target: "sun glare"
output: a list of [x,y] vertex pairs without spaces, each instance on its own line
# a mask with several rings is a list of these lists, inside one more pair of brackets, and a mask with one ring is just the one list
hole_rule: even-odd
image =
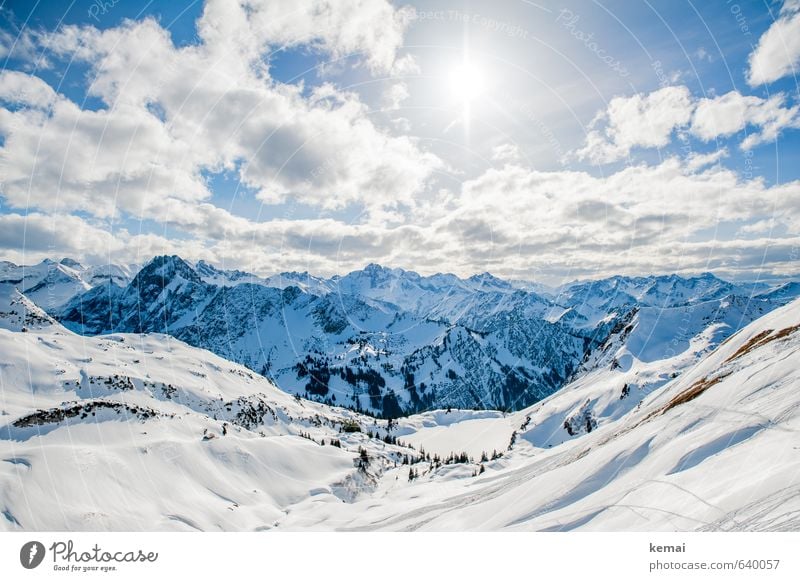
[[469,102],[481,96],[485,89],[485,80],[481,70],[477,67],[469,63],[463,63],[452,70],[449,80],[450,89],[454,98],[462,101]]

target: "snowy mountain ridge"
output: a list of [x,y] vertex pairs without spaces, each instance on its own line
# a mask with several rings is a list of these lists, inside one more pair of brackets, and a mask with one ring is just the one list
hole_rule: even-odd
[[583,376],[543,400],[516,412],[439,410],[388,421],[293,397],[251,370],[162,334],[115,334],[86,338],[64,328],[18,291],[5,286],[0,302],[0,389],[0,530],[565,530],[797,530],[799,513],[797,434],[800,427],[800,299],[764,315],[709,351],[700,352],[677,378],[666,377],[659,387],[645,390],[629,381],[636,374],[657,377],[659,361],[629,350],[632,338],[653,322],[640,309],[615,328],[606,357]]
[[127,265],[108,264],[86,267],[69,258],[64,258],[57,262],[47,259],[35,265],[29,266],[20,266],[8,261],[0,261],[0,285],[13,285],[42,308],[49,311],[58,308],[76,295],[99,285],[109,282],[119,286],[124,286],[130,282],[137,269],[135,265]]
[[[240,271],[221,270],[203,261],[193,265],[176,256],[154,257],[122,286],[116,280],[94,278],[94,287],[82,279],[75,295],[56,307],[44,309],[75,332],[91,335],[115,332],[155,332],[168,334],[242,364],[276,382],[283,390],[319,401],[346,406],[390,417],[443,407],[516,410],[530,405],[598,366],[626,364],[627,356],[607,357],[612,342],[635,341],[627,347],[633,357],[648,362],[669,360],[670,374],[677,374],[736,330],[799,294],[800,286],[793,282],[773,288],[762,284],[734,285],[709,274],[687,279],[678,276],[620,277],[568,285],[545,297],[486,273],[463,280],[449,273],[429,276],[373,264],[347,275],[323,279],[304,273],[286,273],[265,279]],[[634,316],[637,333],[620,338],[614,329]],[[78,268],[62,260],[56,270]],[[653,386],[658,380],[633,381]]]

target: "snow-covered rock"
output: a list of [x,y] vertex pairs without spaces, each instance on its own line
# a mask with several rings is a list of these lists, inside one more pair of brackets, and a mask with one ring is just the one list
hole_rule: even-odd
[[[690,279],[677,276],[619,277],[567,285],[543,295],[486,273],[463,279],[451,274],[420,275],[410,271],[373,264],[343,276],[324,279],[305,273],[285,273],[263,278],[243,271],[222,269],[203,261],[193,265],[176,256],[161,256],[150,261],[125,285],[125,275],[106,268],[106,277],[69,260],[51,264],[46,268],[77,273],[75,294],[62,305],[44,309],[78,333],[92,335],[115,332],[164,332],[240,363],[271,379],[289,393],[391,416],[444,407],[519,410],[542,399],[593,370],[612,365],[627,376],[619,378],[631,386],[632,400],[659,386],[744,325],[795,296],[800,288],[793,282],[779,286],[731,284],[707,273]],[[617,412],[597,410],[594,401],[589,403],[598,422]],[[36,297],[43,287],[38,283],[30,288]],[[631,320],[633,333],[621,333],[628,325]]]
[[[258,530],[276,527],[288,507],[308,497],[319,503],[349,503],[370,490],[385,471],[406,459],[416,460],[417,451],[369,436],[387,433],[385,423],[345,410],[297,399],[278,389],[268,380],[239,365],[165,335],[114,334],[101,337],[80,337],[51,320],[48,325],[30,325],[27,331],[0,329],[0,530]],[[9,299],[27,306],[18,294]]]
[[[800,301],[796,301],[751,323],[709,354],[705,355],[680,377],[670,381],[616,418],[581,436],[552,446],[537,435],[550,417],[543,410],[563,407],[558,400],[566,396],[575,400],[569,387],[537,405],[506,417],[483,420],[480,430],[485,441],[496,439],[517,424],[512,436],[513,446],[500,459],[484,462],[485,471],[476,476],[445,480],[437,473],[423,474],[407,486],[380,485],[371,497],[346,507],[298,504],[282,523],[283,528],[304,529],[313,509],[318,529],[332,527],[347,530],[484,530],[593,531],[794,530],[800,528],[800,485],[796,480],[800,465],[797,435],[800,421]],[[583,396],[590,392],[592,386],[582,385]],[[433,426],[437,433],[454,428]],[[424,420],[407,419],[409,424],[422,424]],[[544,430],[558,430],[558,421]],[[478,430],[470,430],[470,440]]]
[[132,279],[137,267],[109,264],[86,267],[71,259],[65,258],[57,262],[47,259],[38,264],[30,266],[16,264],[6,261],[0,262],[0,286],[8,286],[16,288],[43,309],[49,311],[59,308],[74,297],[96,286],[111,282],[119,286],[126,286]]
[[[0,297],[0,311],[43,318],[24,332],[18,322],[0,327],[0,530],[499,530],[796,530],[800,525],[800,489],[796,479],[800,466],[796,437],[800,422],[800,299],[769,313],[733,333],[733,325],[748,309],[731,300],[727,317],[706,335],[705,348],[689,342],[690,359],[674,379],[668,359],[648,359],[646,348],[635,356],[637,335],[659,327],[643,306],[616,325],[608,349],[583,376],[541,401],[514,413],[442,409],[389,422],[293,397],[253,371],[164,334],[113,334],[96,337],[78,336],[51,319],[16,289]],[[180,265],[166,261],[152,267],[159,277],[182,280],[175,286],[139,281],[139,296],[198,284]],[[666,360],[666,378],[657,390],[634,385],[626,374],[648,369],[653,378]],[[338,327],[337,313],[324,310],[325,324]],[[717,299],[679,308],[709,309]],[[291,301],[315,299],[295,288]],[[727,339],[709,348],[725,324]],[[628,370],[619,354],[631,354]],[[258,285],[262,291],[287,292]]]

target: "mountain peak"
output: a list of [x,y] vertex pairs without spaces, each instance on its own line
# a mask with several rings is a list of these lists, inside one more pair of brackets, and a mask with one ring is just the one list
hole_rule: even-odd
[[510,288],[512,286],[508,282],[495,276],[488,272],[484,272],[482,273],[473,275],[468,278],[469,282],[482,285],[483,286],[489,286],[506,288]]
[[376,263],[370,263],[364,267],[363,270],[366,273],[374,273],[389,272],[391,269],[388,268]]
[[78,270],[83,270],[84,266],[80,263],[68,257],[63,257],[59,262],[61,265]]
[[140,281],[146,278],[158,277],[164,280],[170,280],[178,276],[193,282],[202,282],[196,271],[184,260],[176,255],[161,255],[155,257],[143,267],[136,277]]

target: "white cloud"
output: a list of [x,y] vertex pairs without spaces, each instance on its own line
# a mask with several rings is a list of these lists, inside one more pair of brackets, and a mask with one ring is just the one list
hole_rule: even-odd
[[[309,92],[302,86],[280,84],[269,77],[267,50],[277,44],[307,44],[336,58],[351,52],[375,71],[393,68],[406,17],[382,0],[279,2],[225,2],[210,0],[199,22],[199,44],[176,49],[169,35],[155,20],[125,21],[121,26],[101,31],[91,27],[66,26],[40,39],[56,54],[69,61],[83,60],[91,66],[88,94],[100,98],[108,108],[90,112],[51,91],[38,78],[15,72],[0,79],[0,96],[9,104],[23,99],[25,107],[2,110],[0,129],[6,141],[0,151],[4,179],[3,195],[13,207],[34,207],[54,212],[83,210],[105,218],[120,210],[138,216],[162,219],[164,207],[180,202],[190,206],[181,211],[191,216],[196,210],[191,205],[210,197],[202,173],[237,169],[244,184],[256,190],[262,200],[273,202],[291,199],[328,208],[358,203],[374,208],[411,201],[441,162],[409,136],[394,136],[374,124],[365,105],[355,95],[326,84]],[[41,111],[42,104],[52,104],[51,110]]]
[[787,107],[785,95],[780,92],[766,99],[754,96],[745,96],[735,90],[721,96],[696,99],[685,86],[663,88],[648,94],[613,98],[606,111],[597,115],[587,136],[583,147],[575,152],[576,157],[598,163],[611,163],[627,157],[635,147],[646,148],[666,147],[671,141],[674,133],[688,130],[696,137],[705,141],[732,136],[749,127],[755,129],[740,142],[741,149],[750,149],[759,144],[776,139],[782,130],[800,126],[800,106]]
[[691,130],[694,135],[706,141],[720,137],[725,137],[735,134],[749,126],[755,126],[759,130],[747,136],[741,143],[742,149],[749,149],[758,144],[776,139],[782,129],[788,127],[797,127],[800,122],[800,106],[784,107],[785,97],[780,93],[767,99],[751,96],[744,96],[734,90],[724,95],[711,99],[702,99],[698,101],[692,120]]
[[669,143],[674,129],[687,123],[691,117],[692,101],[688,88],[681,86],[669,86],[647,94],[637,94],[631,97],[617,97],[611,100],[606,110],[596,117],[587,136],[585,147],[576,152],[577,156],[582,159],[587,159],[595,163],[608,163],[627,157],[633,147],[664,147]]
[[40,47],[38,34],[30,28],[17,29],[12,22],[5,23],[10,26],[11,30],[6,29],[0,30],[0,57],[7,60],[18,59],[25,62],[28,69],[35,70],[49,69],[51,64],[46,57]]
[[[447,191],[428,191],[431,175],[445,165],[416,139],[383,129],[360,97],[328,83],[317,87],[285,85],[270,77],[270,52],[282,45],[311,47],[334,60],[351,54],[372,72],[403,75],[415,71],[413,57],[400,55],[404,15],[383,1],[269,3],[209,1],[202,17],[197,44],[175,48],[169,34],[152,18],[106,30],[69,26],[40,39],[60,58],[89,64],[89,93],[107,105],[99,111],[86,111],[33,75],[1,73],[0,152],[4,203],[30,212],[0,216],[0,246],[8,257],[35,253],[109,257],[123,262],[171,251],[192,259],[203,258],[262,273],[298,268],[326,274],[357,268],[371,260],[433,273],[445,269],[468,275],[480,269],[513,276],[547,272],[552,276],[704,270],[715,264],[732,273],[747,272],[767,253],[770,268],[789,271],[800,193],[798,182],[771,187],[758,180],[746,181],[717,164],[727,150],[627,168],[602,178],[575,171],[536,172],[521,166],[519,151],[507,143],[492,150],[492,157],[503,164]],[[742,147],[772,138],[797,119],[797,107],[788,107],[781,95],[768,99],[731,94],[698,100],[680,86],[613,100],[594,123],[581,156],[603,162],[624,158],[636,147],[665,147],[678,131],[708,140],[755,128]],[[205,175],[224,170],[237,173],[265,201],[296,200],[317,209],[365,206],[367,211],[352,222],[328,217],[255,220],[214,205]],[[134,234],[96,220],[114,222],[120,215],[146,218],[181,234],[175,238]],[[718,227],[748,235],[747,239],[718,241],[710,234]],[[404,81],[395,81],[387,105],[398,106],[404,100]],[[781,236],[769,240],[764,223],[781,223]],[[394,119],[398,131],[409,131],[408,120]]]
[[494,147],[493,146],[491,159],[494,161],[503,162],[518,162],[522,160],[522,154],[517,144],[505,143]]
[[708,52],[705,48],[701,46],[695,52],[695,56],[698,60],[702,61],[706,61],[710,63],[714,62],[714,58],[712,54]]
[[384,93],[383,99],[385,107],[391,110],[399,110],[403,102],[409,98],[410,93],[406,84],[401,82],[393,83]]
[[[3,196],[12,207],[23,208],[34,207],[51,212],[82,210],[101,217],[111,216],[120,210],[136,215],[149,215],[153,207],[166,198],[194,202],[209,195],[197,169],[191,165],[187,145],[171,136],[165,125],[146,110],[124,105],[109,111],[84,111],[63,97],[55,99],[48,111],[33,107],[42,94],[35,92],[33,100],[14,112],[4,110],[0,118],[0,131],[6,139],[0,151],[0,170],[3,180]],[[5,93],[7,76],[0,79],[0,95]]]
[[434,231],[452,241],[440,251],[450,264],[478,264],[493,272],[569,272],[573,275],[699,271],[716,265],[731,275],[743,275],[767,254],[767,268],[790,268],[791,247],[798,239],[787,233],[769,239],[715,240],[713,232],[767,220],[779,220],[788,225],[800,204],[800,181],[768,188],[760,179],[744,181],[734,172],[718,166],[708,166],[711,155],[702,160],[704,169],[692,168],[673,157],[657,165],[635,165],[604,177],[596,177],[580,171],[538,172],[511,165],[491,170],[464,184],[462,196],[450,207],[445,208],[432,225]]
[[789,75],[796,76],[800,65],[800,3],[795,0],[787,0],[782,7],[779,17],[759,39],[758,44],[750,55],[749,60],[748,83],[752,86],[770,83]]
[[686,167],[689,172],[694,172],[710,165],[717,164],[722,159],[728,157],[728,152],[727,148],[723,148],[716,151],[705,154],[702,154],[694,152],[687,156],[686,161]]
[[417,74],[421,74],[421,69],[414,56],[410,54],[406,54],[401,57],[395,59],[390,72],[392,76],[401,76]]
[[[263,274],[297,268],[323,274],[346,271],[374,261],[430,273],[445,270],[467,275],[484,269],[504,276],[529,276],[535,273],[555,281],[567,277],[716,270],[723,276],[749,276],[762,267],[767,274],[785,274],[794,268],[792,257],[798,247],[796,208],[800,206],[800,181],[769,187],[760,180],[743,180],[729,169],[703,164],[706,169],[694,169],[673,157],[657,165],[635,165],[601,178],[577,171],[537,172],[511,163],[466,181],[458,192],[441,192],[396,225],[377,222],[349,223],[334,219],[277,219],[259,224],[207,203],[196,204],[190,213],[186,204],[164,205],[165,222],[191,235],[171,240],[151,235],[133,235],[122,229],[93,224],[75,216],[0,216],[0,249],[13,260],[24,251],[28,258],[67,254],[132,263],[155,253],[177,253],[191,260],[204,259]],[[742,235],[718,241],[712,233],[732,229]]]
[[56,93],[47,83],[36,77],[20,72],[7,70],[0,72],[0,100],[15,105],[22,105],[39,109],[45,109],[51,106],[55,102],[57,97]]
[[755,234],[759,235],[771,233],[779,223],[774,219],[763,219],[743,226],[738,230],[742,234]]
[[111,261],[118,263],[140,263],[156,254],[177,253],[190,259],[202,258],[205,254],[204,245],[197,240],[172,240],[152,234],[132,234],[122,228],[113,228],[109,225],[93,224],[78,216],[70,215],[32,213],[25,215],[13,213],[0,215],[0,250],[4,258],[20,264],[28,264],[47,258],[76,257],[87,264],[93,264]]
[[396,53],[402,44],[404,31],[413,15],[409,8],[396,9],[385,0],[209,0],[199,23],[199,34],[206,43],[228,53],[235,46],[235,52],[258,53],[266,47],[284,47],[309,46],[324,52],[333,60],[356,54],[374,72],[390,72],[395,63]]

